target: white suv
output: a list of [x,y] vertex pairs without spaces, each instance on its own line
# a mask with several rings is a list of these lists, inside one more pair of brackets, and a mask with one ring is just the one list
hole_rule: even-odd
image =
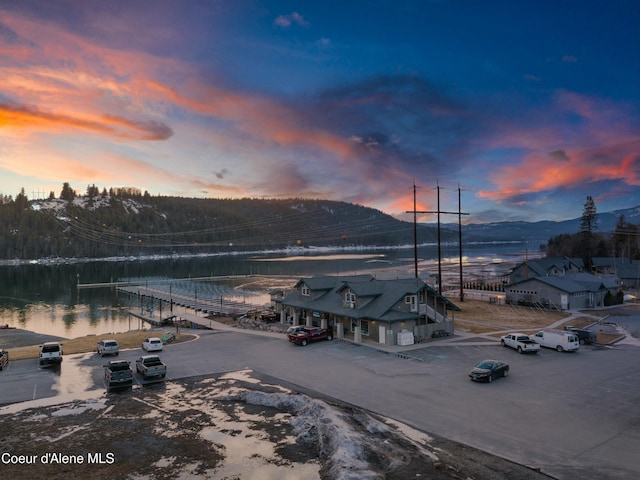
[[105,339],[97,343],[97,353],[102,356],[109,355],[119,355],[119,343],[115,340],[109,339]]
[[62,361],[63,352],[61,343],[55,342],[47,342],[40,346],[39,361],[39,366],[48,365],[59,365]]
[[142,348],[146,351],[150,352],[151,351],[162,351],[163,349],[163,343],[161,339],[156,337],[152,337],[145,339],[142,343]]

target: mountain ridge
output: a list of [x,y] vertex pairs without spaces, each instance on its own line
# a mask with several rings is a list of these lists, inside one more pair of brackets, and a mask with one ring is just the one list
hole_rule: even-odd
[[[0,224],[7,227],[0,231],[0,259],[97,258],[125,256],[225,253],[282,249],[293,247],[405,247],[414,243],[414,225],[372,208],[339,201],[299,199],[205,199],[140,195],[79,195],[71,199],[21,200],[0,204]],[[470,224],[462,226],[463,244],[487,242],[537,242],[545,245],[554,235],[578,233],[580,218],[557,222],[494,222],[490,224]],[[439,234],[436,224],[417,223],[415,237],[419,245],[437,244],[438,238],[444,243],[458,243],[458,223],[442,224]],[[640,206],[632,208],[597,214],[601,233],[613,232],[619,215],[624,215],[627,222],[640,219]]]

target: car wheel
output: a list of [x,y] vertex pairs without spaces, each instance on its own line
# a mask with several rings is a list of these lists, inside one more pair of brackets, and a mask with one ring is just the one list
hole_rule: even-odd
[[491,383],[493,379],[493,375],[489,375],[488,379],[488,383]]
[[327,340],[330,341],[334,338],[333,337],[330,333],[327,337]]
[[523,351],[521,347],[519,345],[517,348],[517,352],[521,354],[523,353]]
[[504,347],[506,347],[506,345],[504,341],[505,340],[501,340],[501,345]]
[[556,348],[557,351],[559,352],[563,352],[563,347],[560,345],[559,344]]
[[307,345],[307,341],[306,340],[302,340],[301,343],[302,346],[306,346]]
[[506,368],[503,372],[503,377],[507,377],[509,372]]
[[585,343],[586,343],[584,339],[580,339],[579,342],[580,345],[585,345]]

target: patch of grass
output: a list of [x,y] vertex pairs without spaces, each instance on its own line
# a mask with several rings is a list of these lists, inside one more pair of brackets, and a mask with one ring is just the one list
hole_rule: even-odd
[[559,320],[570,317],[568,313],[551,310],[543,310],[534,308],[509,305],[492,304],[487,302],[475,300],[467,300],[456,303],[463,311],[454,313],[456,327],[475,333],[481,334],[495,331],[514,330],[519,330],[525,333],[529,331],[537,331]]
[[[96,351],[96,346],[99,341],[105,339],[113,339],[118,341],[120,349],[139,348],[143,340],[148,337],[156,336],[162,338],[164,331],[142,330],[120,333],[96,335],[91,335],[62,341],[64,355],[80,353],[84,353]],[[33,358],[38,358],[39,352],[39,345],[33,345],[8,349],[10,359],[15,360]],[[193,339],[196,335],[179,333],[181,334],[175,334],[175,339],[173,343],[179,343]]]

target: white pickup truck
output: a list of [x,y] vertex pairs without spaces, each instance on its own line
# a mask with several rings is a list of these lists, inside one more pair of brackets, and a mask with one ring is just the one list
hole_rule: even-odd
[[513,333],[501,337],[501,345],[505,347],[510,347],[516,349],[520,353],[537,353],[540,349],[540,345],[533,340],[527,335],[522,333],[521,333]]
[[136,371],[141,374],[145,380],[151,377],[159,377],[164,378],[166,374],[166,366],[157,355],[145,355],[138,358],[136,362]]

